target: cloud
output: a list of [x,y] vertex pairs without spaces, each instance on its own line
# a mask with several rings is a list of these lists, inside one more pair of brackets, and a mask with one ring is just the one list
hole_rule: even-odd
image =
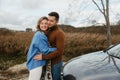
[[11,30],[19,30],[17,31],[21,30],[25,31],[25,28],[23,26],[10,24],[0,24],[0,28],[7,28]]
[[[85,25],[89,24],[89,20],[94,20],[94,19],[98,22],[104,22],[104,18],[102,14],[101,14],[97,8],[92,2],[91,0],[0,0],[0,25],[3,25],[7,27],[14,26],[15,29],[25,30],[25,28],[29,27],[34,29],[37,22],[37,20],[42,16],[47,16],[48,13],[52,11],[55,11],[59,13],[60,15],[60,23],[64,23],[67,24],[67,23],[71,25]],[[120,14],[119,10],[119,6],[120,0],[111,0],[110,3],[110,18],[113,22],[116,17],[116,14]],[[10,27],[12,28],[14,27]]]
[[[39,17],[47,15],[50,11],[57,11],[61,13],[62,9],[63,11],[62,7],[64,7],[67,0],[60,0],[62,1],[56,0],[51,0],[53,1],[45,0],[38,0],[40,1],[36,0],[11,0],[13,1],[9,0],[0,0],[1,4],[0,2],[1,6],[0,4],[0,23],[9,24],[14,24],[25,25],[26,23],[26,27],[29,22],[29,25],[32,24],[36,23],[34,22],[37,21]],[[60,5],[58,4],[56,3],[61,3]],[[64,5],[61,6],[61,4],[62,4]],[[34,19],[32,18],[34,17]],[[32,20],[33,19],[33,22]]]
[[32,1],[28,0],[21,0],[22,7],[26,9],[31,9],[29,10],[33,9],[31,10],[36,9],[42,8],[43,5],[44,7],[45,1],[43,0],[30,0]]
[[20,22],[18,20],[18,15],[17,14],[5,11],[3,12],[1,12],[0,15],[0,23],[9,24],[20,24]]
[[[103,15],[98,9],[95,4],[92,4],[94,3],[90,0],[77,0],[75,1],[73,0],[70,4],[64,15],[66,15],[66,17],[64,19],[63,23],[65,23],[73,25],[79,25],[79,26],[83,25],[81,26],[86,25],[91,25],[91,21],[94,20],[96,20],[96,23],[105,23],[105,20]],[[119,2],[120,4],[120,0],[111,0],[110,3],[110,21],[112,21],[114,23],[116,20],[115,16],[117,15],[115,14],[120,14],[119,9],[120,7]],[[99,5],[100,7],[101,5],[100,1],[98,1],[96,0]]]

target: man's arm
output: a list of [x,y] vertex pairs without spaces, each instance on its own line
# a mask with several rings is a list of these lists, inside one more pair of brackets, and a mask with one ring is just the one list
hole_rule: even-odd
[[57,50],[46,55],[42,55],[42,59],[51,59],[56,57],[62,55],[62,54],[64,50],[65,44],[64,45],[65,37],[65,36],[63,32],[59,32],[58,34],[57,32],[56,41],[56,46]]

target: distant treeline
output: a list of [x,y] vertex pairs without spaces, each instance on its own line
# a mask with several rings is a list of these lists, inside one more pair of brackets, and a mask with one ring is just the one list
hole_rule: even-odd
[[[107,30],[106,32],[106,27],[104,26],[90,26],[86,27],[88,26],[84,27],[76,27],[69,25],[60,24],[59,26],[63,31],[68,33],[69,32],[73,33],[76,32],[80,32],[87,33],[85,32],[89,33],[93,33],[106,34]],[[112,25],[111,28],[111,33],[114,34],[120,34],[120,25]],[[7,29],[8,28],[0,28],[0,36],[2,34],[7,35],[8,34],[12,34],[14,31],[15,33],[15,31]],[[22,32],[26,32],[24,31],[19,31]],[[17,32],[17,31],[16,30],[16,32]]]
[[[96,26],[82,27],[76,27],[69,25],[62,25],[64,24],[58,26],[66,32],[82,32],[87,33],[85,32],[90,33],[95,33],[106,34],[106,27],[104,26]],[[120,25],[112,25],[111,28],[111,33],[114,34],[120,34]]]

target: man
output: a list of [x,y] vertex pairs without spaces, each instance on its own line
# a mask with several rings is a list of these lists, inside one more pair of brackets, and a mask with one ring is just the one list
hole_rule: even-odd
[[49,30],[47,34],[47,36],[49,40],[50,46],[52,47],[56,47],[57,49],[57,50],[53,52],[46,55],[42,55],[42,54],[39,55],[34,57],[34,59],[39,60],[45,60],[43,59],[47,60],[51,60],[51,66],[52,80],[61,80],[61,76],[62,66],[62,55],[64,50],[64,46],[65,36],[63,31],[59,28],[58,29],[59,14],[56,12],[52,12],[48,14],[49,16],[48,17],[49,21],[48,22],[49,26]]

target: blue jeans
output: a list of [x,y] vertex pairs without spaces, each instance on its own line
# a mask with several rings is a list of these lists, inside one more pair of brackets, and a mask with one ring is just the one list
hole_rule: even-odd
[[60,61],[60,62],[54,65],[51,65],[51,70],[52,76],[52,80],[61,80],[61,76],[62,66],[62,61]]

